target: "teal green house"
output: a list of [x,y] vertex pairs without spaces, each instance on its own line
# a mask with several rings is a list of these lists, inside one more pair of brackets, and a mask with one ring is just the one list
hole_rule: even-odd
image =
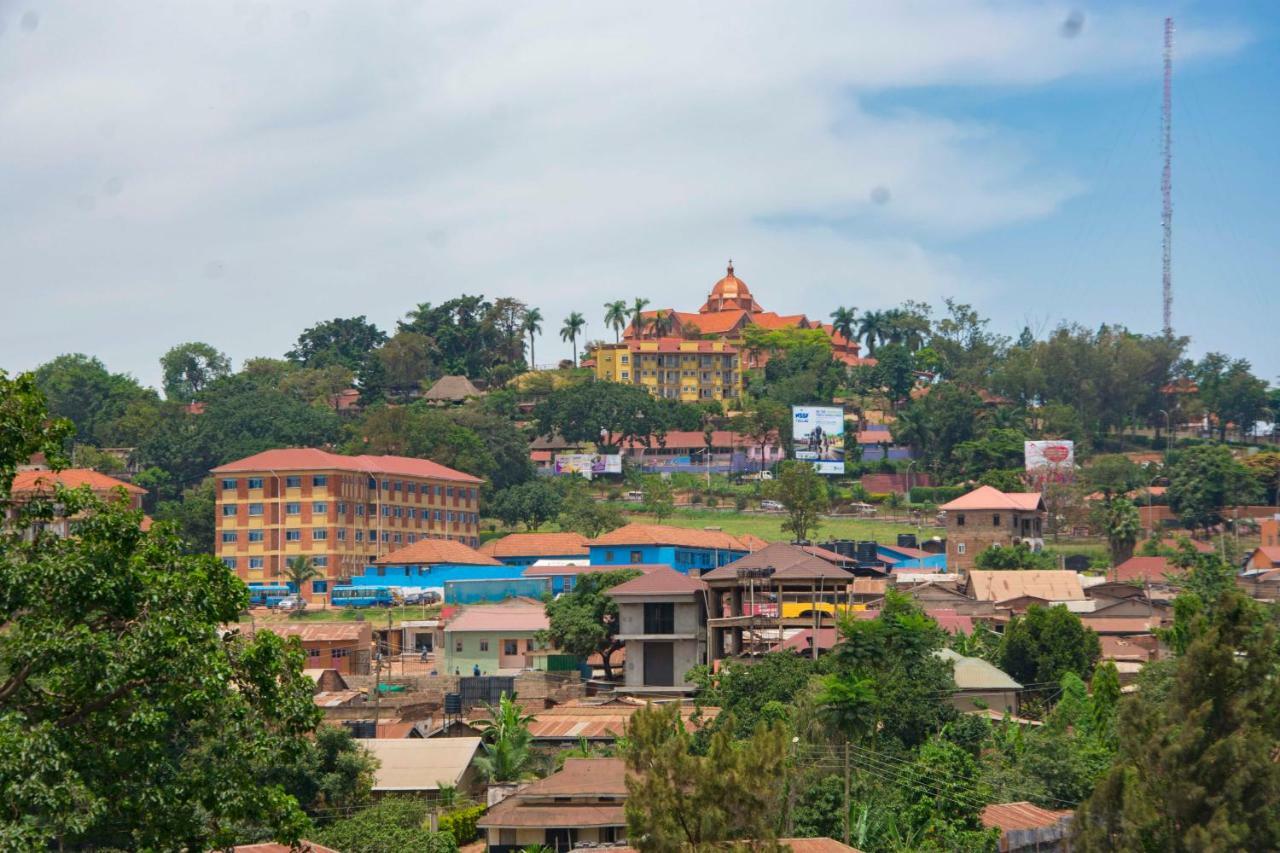
[[446,673],[467,676],[475,674],[477,669],[481,675],[512,674],[544,665],[546,655],[535,654],[544,648],[536,639],[537,632],[548,629],[549,623],[542,603],[511,599],[508,603],[467,605],[447,621],[443,629],[444,645],[444,669]]

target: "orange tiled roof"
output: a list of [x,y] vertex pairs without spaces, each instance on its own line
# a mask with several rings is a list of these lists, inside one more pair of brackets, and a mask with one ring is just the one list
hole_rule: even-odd
[[540,603],[517,602],[504,604],[466,606],[444,626],[445,632],[473,631],[477,632],[500,631],[535,631],[548,629],[549,623],[544,606]]
[[589,552],[586,546],[587,538],[579,533],[571,532],[555,532],[551,533],[514,533],[498,539],[492,539],[480,545],[477,552],[494,558],[531,556],[536,557],[575,556],[587,556]]
[[632,523],[604,534],[594,540],[589,541],[589,546],[668,545],[726,550],[737,550],[748,551],[752,549],[739,539],[721,531],[711,531],[663,525]]
[[1042,497],[1040,492],[1022,492],[1006,493],[992,487],[984,485],[938,508],[945,511],[1001,510],[1024,511],[1035,511],[1042,508]]
[[52,492],[55,484],[60,484],[67,488],[76,488],[87,485],[93,492],[104,492],[121,487],[131,494],[146,494],[146,490],[134,485],[90,469],[82,468],[70,468],[55,472],[48,470],[35,470],[18,472],[13,480],[12,493],[17,496],[26,493]]
[[213,474],[229,473],[316,470],[335,470],[431,478],[469,483],[482,483],[481,479],[429,460],[389,455],[368,455],[350,456],[332,453],[316,448],[283,448],[266,451],[213,468]]
[[1060,820],[1073,814],[1070,810],[1064,811],[1052,811],[1036,806],[1029,802],[1021,801],[987,805],[981,812],[981,823],[988,828],[998,828],[1004,831],[1039,829],[1055,826]]
[[608,594],[612,596],[651,595],[678,595],[700,593],[707,589],[706,584],[697,579],[668,568],[644,574],[609,589]]
[[1179,569],[1171,564],[1167,558],[1162,556],[1139,556],[1132,557],[1114,568],[1111,580],[1124,583],[1138,582],[1159,583],[1164,583],[1166,573],[1180,573]]
[[780,315],[774,312],[762,312],[752,315],[751,320],[753,324],[766,329],[801,328],[809,328],[807,319],[804,314],[786,315]]
[[428,538],[391,552],[377,559],[375,563],[382,565],[423,565],[446,564],[473,565],[502,565],[501,562],[462,543],[453,540]]

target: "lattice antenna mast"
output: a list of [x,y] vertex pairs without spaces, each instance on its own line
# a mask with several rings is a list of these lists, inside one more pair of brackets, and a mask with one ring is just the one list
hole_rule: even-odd
[[1166,336],[1172,336],[1172,219],[1173,215],[1172,198],[1172,86],[1174,22],[1172,18],[1166,18],[1164,25],[1162,124],[1163,169],[1161,182],[1162,204],[1162,287],[1163,331]]

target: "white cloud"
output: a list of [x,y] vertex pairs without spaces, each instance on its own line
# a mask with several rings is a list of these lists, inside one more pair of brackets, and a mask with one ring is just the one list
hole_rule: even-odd
[[[605,4],[355,4],[334,2],[163,4],[122,2],[41,6],[35,30],[18,25],[24,5],[0,6],[0,183],[0,238],[5,300],[16,316],[60,321],[11,325],[0,344],[0,364],[26,368],[61,351],[86,350],[154,382],[159,353],[180,340],[205,339],[240,357],[283,352],[303,327],[326,317],[363,313],[388,326],[413,304],[465,292],[518,296],[543,308],[549,333],[539,356],[560,355],[553,328],[569,310],[582,310],[597,336],[604,299],[643,294],[658,304],[695,307],[730,253],[767,308],[824,316],[835,304],[877,305],[903,298],[982,293],[982,277],[936,247],[946,240],[1047,216],[1083,187],[1065,168],[1039,160],[1008,128],[909,111],[866,108],[867,97],[912,87],[1032,87],[1067,76],[1127,73],[1150,67],[1158,17],[1130,8],[1091,12],[1080,38],[1060,37],[1066,7],[992,2]],[[1180,34],[1181,56],[1211,55],[1238,49],[1245,36],[1224,28]]]

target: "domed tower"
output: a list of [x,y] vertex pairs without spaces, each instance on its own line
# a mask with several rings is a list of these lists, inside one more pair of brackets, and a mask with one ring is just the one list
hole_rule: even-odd
[[727,274],[714,285],[705,304],[699,309],[700,313],[707,314],[741,309],[751,312],[759,312],[763,310],[754,299],[745,283],[735,276],[732,260],[727,265]]

